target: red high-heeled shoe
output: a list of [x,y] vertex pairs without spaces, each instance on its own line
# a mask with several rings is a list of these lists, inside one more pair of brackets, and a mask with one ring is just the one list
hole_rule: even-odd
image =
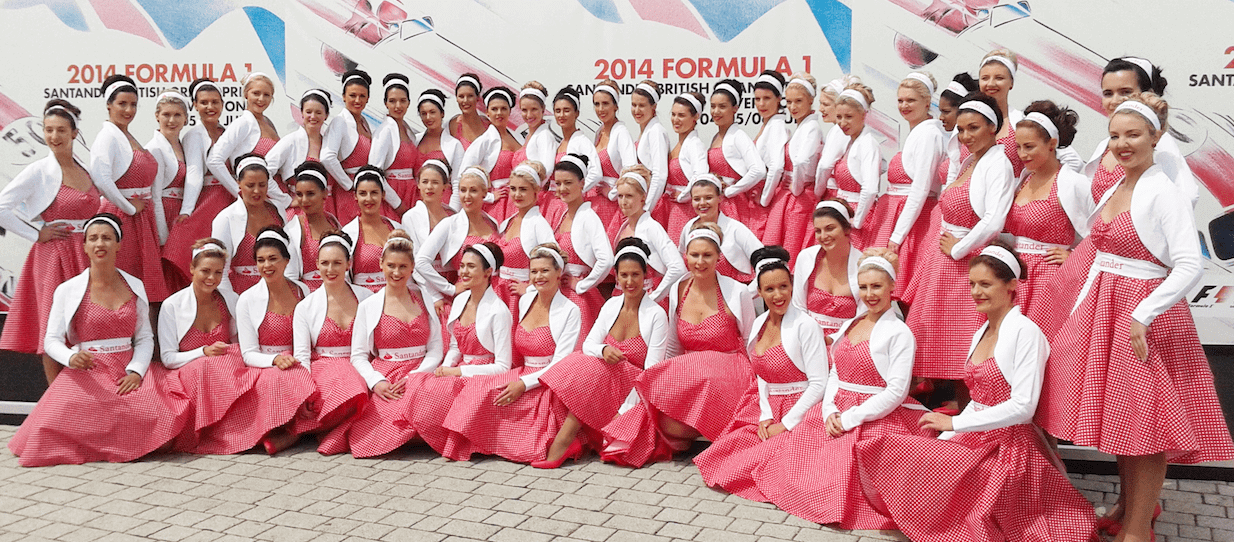
[[[1110,519],[1110,524],[1105,527],[1104,531],[1111,536],[1117,536],[1121,531],[1122,525],[1120,521]],[[1161,505],[1158,503],[1155,508],[1150,524],[1150,532],[1152,536],[1155,540],[1155,524],[1162,511]]]
[[582,444],[579,439],[575,439],[569,446],[563,455],[557,461],[539,460],[529,463],[533,468],[542,469],[553,469],[558,468],[568,459],[577,459],[581,457],[583,450]]
[[910,396],[915,397],[924,396],[932,394],[934,390],[933,382],[929,379],[924,379],[913,387],[909,394]]

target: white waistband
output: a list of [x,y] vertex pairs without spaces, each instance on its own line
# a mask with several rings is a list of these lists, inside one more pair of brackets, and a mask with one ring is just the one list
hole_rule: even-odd
[[955,237],[962,238],[972,231],[971,229],[947,223],[946,221],[941,221],[941,230],[945,233],[950,233]]
[[361,166],[345,168],[344,167],[344,171],[348,176],[353,177],[357,174]]
[[610,177],[604,176],[606,177],[602,177],[600,182],[605,185],[611,187],[615,186],[616,182],[618,181],[619,177]]
[[383,272],[377,272],[373,273],[353,273],[353,283],[358,286],[362,286],[381,285],[387,283]]
[[496,359],[493,354],[462,354],[462,365],[469,365],[482,364],[478,362],[491,362]]
[[221,186],[223,183],[212,175],[208,174],[203,177],[203,182],[205,186]]
[[722,184],[726,187],[730,186],[736,183],[739,179],[731,177],[721,176],[716,176],[721,180]]
[[164,198],[184,199],[184,188],[180,187],[168,187],[163,189],[161,193]]
[[552,360],[552,356],[524,356],[524,365],[531,368],[540,369],[548,366]]
[[311,280],[318,281],[323,280],[321,274],[319,270],[314,269],[313,271],[306,272],[301,275],[302,280]]
[[1068,249],[1069,245],[1050,243],[1040,241],[1024,236],[1014,236],[1014,247],[1018,253],[1025,254],[1045,254],[1051,249],[1055,248]]
[[838,382],[838,388],[844,390],[852,392],[870,395],[875,395],[884,391],[886,387],[864,385],[847,382],[840,380]]
[[1072,308],[1072,312],[1082,304],[1098,274],[1103,273],[1109,273],[1125,277],[1146,280],[1166,278],[1169,269],[1148,261],[1124,257],[1104,252],[1098,251],[1091,266],[1084,285]]
[[811,311],[808,311],[811,316],[819,325],[825,329],[832,329],[837,330],[842,326],[845,321],[845,319],[835,317]]
[[837,187],[836,192],[837,197],[844,199],[850,203],[854,203],[858,201],[860,197],[860,193],[841,189]]
[[239,275],[244,276],[259,276],[259,272],[257,266],[254,265],[250,266],[233,266],[232,271]]
[[391,169],[386,171],[386,175],[388,179],[401,180],[399,181],[415,180],[415,173],[414,169],[408,168],[400,168],[398,169]]
[[827,181],[826,188],[830,190],[838,190],[838,186],[834,178],[835,177],[830,177]]
[[77,345],[79,351],[88,352],[93,354],[127,352],[133,350],[132,338],[124,337],[117,338],[105,339],[90,341],[83,341]]
[[350,358],[351,354],[351,348],[348,346],[339,346],[335,347],[325,346],[318,346],[314,348],[314,352],[320,357],[341,358]]
[[808,381],[797,381],[799,382],[783,383],[767,383],[768,394],[777,396],[794,394],[804,392],[808,386]]
[[427,345],[414,346],[399,348],[378,349],[378,357],[383,360],[392,361],[404,361],[426,357],[427,349]]
[[509,182],[509,178],[495,179],[491,180],[491,184],[493,188],[501,188],[507,186]]
[[499,277],[506,280],[514,280],[522,282],[526,282],[529,281],[529,270],[509,267],[505,266],[501,266],[499,269]]
[[565,273],[576,278],[579,278],[587,276],[591,269],[584,265],[579,264],[567,263],[564,269]]
[[897,196],[909,196],[912,188],[912,183],[889,183],[885,194]]
[[133,198],[150,199],[152,196],[152,189],[149,187],[145,187],[141,188],[129,188],[119,189],[120,193],[126,198]]
[[982,411],[991,407],[975,401],[970,400],[969,405],[976,411]]
[[277,355],[285,352],[289,352],[293,349],[292,345],[259,345],[258,350],[261,354],[272,354]]
[[79,220],[61,219],[57,219],[48,223],[48,225],[68,225],[71,232],[80,232],[84,231],[85,225],[88,219]]

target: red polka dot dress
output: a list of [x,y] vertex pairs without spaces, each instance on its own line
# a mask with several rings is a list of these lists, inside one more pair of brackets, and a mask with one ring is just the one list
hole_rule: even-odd
[[116,181],[116,186],[126,198],[139,198],[146,202],[146,208],[135,215],[126,214],[110,201],[104,199],[98,212],[108,212],[120,217],[123,237],[116,261],[118,268],[143,281],[150,303],[161,303],[170,293],[165,281],[161,260],[162,248],[158,238],[157,229],[151,197],[151,188],[158,173],[158,163],[152,154],[145,150],[134,150],[130,166]]
[[382,246],[365,241],[364,228],[361,224],[354,254],[352,258],[351,266],[353,281],[357,286],[363,287],[375,293],[386,287],[386,279],[381,267]]
[[519,295],[510,291],[511,286],[515,284],[527,284],[527,280],[522,280],[522,276],[516,276],[516,274],[528,273],[530,265],[528,254],[524,251],[520,236],[508,239],[501,235],[496,242],[502,249],[504,259],[500,270],[492,279],[492,286],[502,300],[506,303],[512,314],[517,320]]
[[[998,540],[1090,542],[1096,527],[1093,507],[1071,484],[1037,428],[1031,424],[1019,424],[986,431],[957,433],[947,441],[904,435],[890,435],[861,442],[857,447],[858,461],[871,499],[893,519],[897,527],[912,540],[923,542],[953,542],[957,540]],[[978,364],[966,363],[965,380],[975,403],[995,406],[1009,400],[1011,389],[993,357]]]
[[[445,429],[445,421],[455,400],[469,379],[465,377],[445,376],[426,379],[412,399],[412,405],[404,414],[403,420],[410,423],[418,435],[436,451],[446,457],[469,457],[472,452],[471,444],[462,436]],[[478,339],[475,323],[465,326],[456,324],[451,327],[455,346],[463,357],[457,366],[490,364],[494,362],[493,353],[485,349]]]
[[[274,367],[256,368],[251,366],[248,370],[257,374],[256,381],[250,390],[241,396],[219,426],[228,425],[231,430],[231,439],[244,449],[253,447],[272,430],[285,426],[294,434],[301,434],[318,428],[316,417],[307,407],[307,403],[317,392],[310,370],[299,363],[285,370]],[[258,329],[258,343],[263,351],[292,356],[293,330],[292,316],[267,312]]]
[[[902,153],[897,153],[891,161],[886,175],[889,184],[888,193],[880,197],[879,201],[871,215],[869,222],[875,229],[869,247],[887,248],[899,218],[908,200],[906,192],[913,182],[904,169],[902,162]],[[925,197],[918,219],[904,237],[897,254],[899,258],[896,293],[901,293],[910,281],[914,270],[919,251],[932,249],[925,240],[929,238],[930,215],[938,203],[938,197]],[[898,190],[904,191],[906,195],[901,195],[890,193]],[[944,169],[947,163],[943,159]]]
[[856,299],[850,295],[837,295],[815,286],[815,278],[817,274],[823,267],[823,258],[826,253],[820,250],[818,260],[810,279],[806,300],[806,307],[811,316],[820,324],[824,335],[829,335],[838,331],[843,322],[856,316],[857,306]]
[[[721,206],[722,213],[738,220],[747,226],[761,240],[767,228],[769,209],[761,205],[758,201],[763,191],[765,180],[756,183],[746,191],[733,197],[723,199]],[[710,148],[707,153],[709,169],[712,174],[721,178],[723,182],[734,183],[742,177],[731,166],[726,159],[722,148]],[[719,188],[723,192],[724,186]]]
[[[84,231],[76,227],[66,238],[33,244],[22,266],[0,339],[0,349],[41,355],[55,288],[64,282],[80,274],[90,266],[84,248]],[[97,213],[100,206],[100,193],[93,185],[85,193],[65,185],[61,185],[53,201],[41,215],[45,223],[63,220],[83,223]]]
[[[895,523],[872,506],[863,491],[857,451],[863,442],[890,435],[933,437],[934,432],[918,429],[918,420],[926,409],[910,398],[882,418],[867,421],[837,437],[829,436],[823,416],[810,416],[788,435],[779,455],[763,463],[755,474],[759,489],[771,502],[788,512],[813,522],[835,524],[844,529],[895,529]],[[874,365],[868,340],[853,345],[845,335],[832,347],[833,377],[841,382],[832,402],[837,412],[843,413],[866,402],[875,395],[847,389],[844,383],[883,389],[887,384]]]
[[[353,185],[353,190],[346,190],[336,181],[332,179],[330,189],[333,202],[333,213],[344,225],[359,216],[360,212]],[[352,170],[367,165],[372,143],[370,138],[363,134],[358,134],[356,144],[349,156],[342,160],[340,166],[346,170]],[[354,179],[354,173],[347,173],[351,175]]]
[[691,219],[697,216],[690,202],[678,203],[670,192],[674,190],[681,190],[688,186],[690,181],[686,176],[680,165],[679,158],[670,158],[668,165],[668,174],[666,183],[668,187],[652,212],[652,217],[664,227],[668,234],[670,239],[679,239],[685,224]]
[[[548,364],[557,347],[547,324],[528,332],[519,324],[515,324],[512,340],[515,368],[503,374],[470,377],[458,395],[444,424],[447,429],[467,439],[474,448],[473,453],[499,456],[513,462],[526,463],[544,459],[549,445],[564,422],[567,414],[565,404],[554,399],[553,392],[543,385],[528,390],[510,405],[496,406],[494,402],[510,382],[541,369]],[[467,456],[446,456],[456,460],[469,460]]]
[[[962,379],[964,374],[965,353],[972,336],[984,322],[985,316],[972,309],[973,305],[968,279],[968,263],[971,257],[956,260],[938,250],[938,240],[942,234],[942,221],[964,228],[974,227],[979,221],[969,202],[969,181],[944,189],[938,206],[931,216],[931,232],[924,241],[914,276],[904,292],[904,300],[912,305],[906,322],[917,341],[917,347],[913,374],[918,377],[957,380]],[[981,248],[977,246],[971,254],[978,254]]]
[[[1168,461],[1187,464],[1234,458],[1234,447],[1214,387],[1212,375],[1185,297],[1152,321],[1147,333],[1148,360],[1140,362],[1130,346],[1129,327],[1132,312],[1164,279],[1135,279],[1112,273],[1097,273],[1086,296],[1066,321],[1053,342],[1036,421],[1053,435],[1115,455],[1146,455],[1165,452]],[[1090,234],[1097,251],[1162,265],[1143,245],[1127,210],[1108,222],[1098,217]]]
[[239,294],[254,286],[261,278],[256,266],[255,253],[255,247],[256,237],[246,232],[240,243],[236,247],[235,254],[231,254],[229,276],[233,291]]
[[[180,246],[170,244],[170,234],[167,241],[163,246],[162,255],[166,280],[171,291],[177,291],[191,284],[191,243]],[[170,184],[162,189],[163,193],[161,200],[164,214],[164,223],[170,232],[179,215],[183,203],[186,173],[186,163],[182,161],[178,164],[177,172]],[[178,261],[189,265],[182,268],[175,260],[167,257],[178,252],[184,253],[190,257],[186,259],[182,258]],[[181,243],[187,240],[181,239]]]
[[199,193],[194,206],[187,219],[176,224],[174,218],[167,223],[169,234],[162,253],[163,261],[169,262],[182,272],[186,277],[190,275],[191,263],[191,247],[197,240],[212,237],[212,219],[237,199],[207,170],[203,176]]
[[348,433],[348,440],[352,455],[356,457],[373,457],[392,452],[416,436],[415,426],[406,420],[406,415],[425,381],[434,378],[431,373],[412,373],[424,360],[430,332],[429,312],[422,302],[417,300],[421,313],[410,323],[406,323],[391,315],[383,314],[373,332],[374,345],[379,355],[371,360],[372,368],[381,373],[392,386],[405,379],[406,383],[401,398],[394,400],[372,397],[361,415],[354,420]]
[[[687,449],[692,442],[674,439],[660,431],[658,420],[665,416],[691,427],[713,442],[724,434],[753,378],[737,318],[729,311],[718,288],[716,294],[720,310],[696,325],[678,317],[675,331],[684,354],[668,359],[649,368],[636,379],[635,388],[642,399],[639,404],[608,424],[604,429],[606,448],[602,454],[603,460],[637,468],[651,461],[670,460],[673,452]],[[686,300],[689,290],[688,285],[681,298]]]
[[1023,205],[1013,202],[1007,217],[1004,231],[1016,237],[1015,245],[1017,252],[1025,264],[1028,280],[1021,281],[1016,291],[1016,301],[1025,315],[1035,322],[1035,316],[1049,314],[1050,308],[1042,303],[1043,292],[1053,287],[1055,277],[1061,265],[1046,262],[1046,252],[1050,245],[1069,247],[1076,235],[1071,222],[1058,197],[1057,173],[1048,196],[1044,199],[1031,201]]
[[791,256],[790,265],[794,265],[799,251],[809,245],[812,240],[811,225],[807,224],[817,202],[812,186],[806,186],[800,195],[794,196],[789,188],[792,181],[793,165],[786,146],[785,153],[784,172],[780,185],[776,190],[768,207],[767,226],[762,239],[766,245],[782,245],[789,251]]
[[636,335],[619,342],[611,334],[605,337],[604,343],[626,355],[627,362],[612,364],[601,358],[589,356],[581,351],[577,351],[562,359],[540,378],[541,383],[552,391],[555,398],[584,425],[583,433],[589,445],[598,450],[602,447],[603,440],[602,431],[614,418],[634,387],[635,380],[643,371],[648,349],[642,335]]
[[[302,214],[295,218],[300,222],[301,234],[300,250],[303,267],[300,280],[306,284],[311,291],[315,291],[322,286],[323,280],[317,266],[319,247],[319,239],[314,239],[306,217]],[[334,229],[342,229],[333,215],[326,213],[326,219]]]
[[[613,187],[602,184],[592,190],[591,197],[585,199],[591,203],[591,209],[598,215],[605,226],[624,219],[617,202],[608,198],[608,191]],[[611,182],[615,182],[619,177],[620,173],[615,169],[607,148],[597,150],[599,159],[602,177]]]
[[[858,206],[862,186],[853,175],[847,164],[847,153],[837,161],[832,172],[833,178],[838,188],[836,198],[846,201],[849,207],[855,211]],[[875,200],[866,213],[866,219],[861,229],[852,229],[850,233],[850,240],[853,246],[860,251],[874,245],[877,225],[873,220],[879,213],[879,201]]]
[[[501,188],[493,191],[493,195],[498,199],[493,203],[484,203],[483,208],[487,214],[499,223],[511,216],[517,214],[517,207],[508,195],[508,188]],[[513,159],[515,151],[501,150],[492,169],[488,173],[490,181],[495,181],[509,178],[514,166]]]
[[[580,309],[581,319],[580,336],[585,337],[590,331],[595,322],[604,303],[604,299],[598,289],[594,286],[584,294],[580,295],[576,293],[573,284],[588,275],[584,274],[579,278],[569,274],[567,269],[566,273],[572,278],[569,287],[562,286],[561,292]],[[584,273],[590,273],[591,269],[582,260],[574,249],[571,232],[558,232],[555,235],[556,242],[567,255],[566,264],[571,265],[582,266]]]
[[1017,144],[1015,137],[1016,130],[1014,124],[1008,120],[1008,135],[997,140],[997,144],[1003,145],[1004,153],[1012,164],[1014,177],[1018,178],[1025,167],[1019,156]]
[[[414,142],[402,140],[392,162],[386,171],[387,181],[390,186],[399,196],[404,207],[411,208],[419,199],[419,192],[415,173],[421,161],[418,150]],[[398,220],[402,217],[393,219]]]
[[[149,454],[175,438],[191,417],[188,399],[168,382],[168,372],[158,363],[151,363],[139,388],[125,395],[117,395],[117,381],[124,377],[133,353],[130,342],[127,350],[108,348],[93,352],[94,367],[89,370],[65,368],[49,387],[8,444],[10,450],[19,457],[19,464],[27,467],[84,463],[97,461],[128,462]],[[92,350],[91,342],[131,338],[137,333],[137,295],[117,309],[111,310],[93,303],[88,289],[70,324],[80,342],[77,346]]]
[[368,402],[368,387],[363,379],[350,364],[350,350],[353,321],[344,330],[333,319],[325,317],[312,354],[310,370],[318,393],[311,401],[310,407],[316,414],[319,427],[327,432],[320,438],[318,451],[325,456],[344,452],[348,450],[347,432],[355,418],[365,407]]

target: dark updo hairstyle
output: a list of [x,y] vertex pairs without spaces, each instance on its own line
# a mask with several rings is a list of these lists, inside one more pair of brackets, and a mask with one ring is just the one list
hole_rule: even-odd
[[[998,103],[994,98],[981,93],[973,93],[966,97],[958,106],[962,106],[964,103],[973,102],[980,102],[990,107],[996,117],[996,122],[990,123],[990,120],[983,114],[972,110],[968,110],[977,114],[986,122],[995,125],[996,131],[1001,130],[1004,122],[1004,118]],[[962,110],[958,113],[962,114],[966,110]]]
[[[563,160],[556,163],[553,168],[553,172],[562,171],[573,174],[580,179],[585,179],[585,172],[572,162]],[[589,158],[584,155],[573,153],[567,154],[580,160],[585,166],[589,166]]]
[[369,90],[372,83],[372,78],[366,71],[358,69],[352,69],[344,73],[341,77],[341,81],[343,81],[343,91],[345,95],[347,87],[354,85],[359,85],[364,87],[366,91]]
[[486,108],[490,101],[496,98],[507,102],[507,106],[514,107],[517,103],[518,92],[516,93],[506,86],[496,86],[488,89],[485,93],[483,98]]
[[[91,217],[91,219],[87,220],[87,228],[97,224],[102,224],[107,225],[112,228],[118,242],[122,241],[123,231],[115,229],[118,227],[123,228],[121,218],[114,214],[109,212],[99,212]],[[105,218],[113,222],[96,222],[92,224],[90,223],[97,218]]]
[[425,163],[421,165],[420,173],[422,174],[425,168],[427,168],[442,175],[443,181],[445,183],[450,183],[451,167],[447,160],[443,159],[436,160],[446,166],[444,170],[435,163]]
[[1111,73],[1123,71],[1132,71],[1136,74],[1138,86],[1141,92],[1151,91],[1159,96],[1163,95],[1168,83],[1168,81],[1163,77],[1161,68],[1152,64],[1152,73],[1147,73],[1140,66],[1121,57],[1113,59],[1107,64],[1103,71],[1102,76]]
[[633,261],[638,264],[645,274],[647,271],[647,259],[650,257],[651,251],[650,247],[641,239],[637,237],[627,237],[618,242],[615,252],[618,252],[627,247],[633,247],[637,249],[641,255],[633,253],[627,253],[617,257],[613,267],[613,272],[616,273],[617,267],[624,261]]
[[104,95],[107,105],[113,103],[116,94],[123,92],[130,92],[138,95],[137,83],[131,78],[127,76],[119,74],[115,74],[106,78],[101,85],[101,91],[105,94],[110,86],[118,82],[123,82],[128,84],[118,88],[118,90],[110,95]]
[[816,207],[812,214],[812,220],[827,217],[836,220],[840,225],[845,234],[849,233],[851,229],[851,224],[849,216],[851,217],[852,209],[847,202],[837,199],[829,200],[836,202],[843,206],[847,211],[847,216],[830,207]]
[[[389,99],[389,91],[397,88],[403,90],[410,99],[409,78],[403,74],[395,73],[390,73],[384,77],[382,83],[386,87],[383,96],[383,101]],[[391,84],[392,80],[396,83]]]
[[574,107],[577,113],[581,110],[581,96],[573,87],[566,86],[559,90],[555,95],[553,99],[554,105],[557,101],[566,100]]
[[66,119],[69,123],[72,130],[77,131],[77,120],[81,114],[81,110],[66,100],[57,98],[48,101],[44,108],[44,119],[50,116],[56,116]]
[[[496,267],[500,268],[504,263],[504,255],[501,247],[492,242],[477,243],[483,245],[493,254]],[[473,253],[480,259],[483,270],[491,270],[487,260],[479,251],[474,248],[474,245],[470,245],[464,249],[464,253],[469,252]]]
[[764,273],[774,270],[782,270],[788,273],[790,284],[792,281],[792,273],[788,266],[788,262],[791,257],[789,253],[784,247],[777,245],[765,246],[754,251],[750,258],[751,265],[755,266],[761,261],[769,259],[777,260],[772,263],[770,263],[761,268],[755,268],[756,276],[756,283],[761,288],[761,278]]
[[234,164],[237,169],[238,167],[241,162],[251,157],[256,157],[262,160],[262,164],[251,164],[241,169],[238,169],[235,173],[237,180],[241,179],[247,171],[254,170],[259,170],[268,180],[270,175],[264,156],[259,154],[250,152],[237,157]]
[[420,106],[427,103],[439,109],[440,112],[444,115],[444,109],[442,105],[446,102],[447,97],[445,93],[437,89],[429,89],[422,92],[421,97],[425,94],[429,94],[434,96],[441,100],[441,103],[428,99],[421,98],[417,104],[417,112]]
[[221,98],[221,91],[217,84],[218,83],[211,79],[202,77],[195,80],[190,84],[188,89],[190,98],[195,104],[199,92],[215,92],[220,94],[220,100]]
[[275,226],[265,226],[257,234],[258,238],[267,231],[274,232],[278,237],[282,239],[282,242],[269,238],[259,239],[255,242],[253,254],[255,259],[257,253],[260,249],[268,247],[276,249],[284,259],[290,259],[289,245],[290,241],[290,237],[281,227]]
[[967,91],[964,95],[958,94],[946,87],[940,95],[940,100],[945,99],[952,104],[957,106],[964,100],[966,96],[976,92],[979,88],[977,81],[967,72],[961,72],[954,76],[952,81],[959,83]]
[[360,167],[354,177],[355,181],[353,185],[353,189],[357,189],[362,177],[364,182],[373,182],[377,184],[381,190],[383,194],[388,190],[384,180],[386,177],[383,169],[373,165],[369,164]]
[[[730,99],[730,104],[735,107],[739,107],[740,106],[742,94],[744,90],[741,83],[733,79],[725,79],[718,82],[712,94],[713,98],[716,94],[720,94]],[[736,95],[733,94],[726,89],[718,88],[718,84],[727,84],[732,87],[732,89],[736,91]]]
[[322,105],[328,117],[330,110],[329,98],[324,97],[330,95],[322,89],[313,89],[321,92],[306,92],[300,100],[299,105],[302,112],[308,102],[312,101]]
[[[483,88],[480,82],[480,78],[476,73],[468,72],[460,75],[456,83],[455,92],[456,95],[463,86],[471,87],[475,92],[478,98],[481,95]],[[469,77],[471,79],[464,79]]]
[[[1025,115],[1036,112],[1040,113],[1050,119],[1057,129],[1059,134],[1059,147],[1069,147],[1073,141],[1076,134],[1079,117],[1077,113],[1068,107],[1060,106],[1048,100],[1039,100],[1032,103],[1022,111]],[[1022,120],[1016,124],[1016,130],[1024,128],[1035,129],[1047,142],[1050,137],[1043,127],[1032,121]]]
[[[1016,278],[1011,268],[1001,260],[992,256],[979,254],[971,258],[969,265],[970,270],[978,265],[984,265],[991,269],[996,278],[1005,283],[1007,283]],[[1011,253],[1015,258],[1021,269],[1021,276],[1019,280],[1024,281],[1029,279],[1027,266],[1020,256],[1011,245],[1001,239],[996,239],[988,245],[1001,247]]]
[[[345,246],[336,240],[332,240],[320,246],[318,252],[319,255],[325,248],[333,246],[340,248],[343,252],[345,256],[345,261],[351,262],[352,255],[347,246]],[[324,239],[328,236],[337,236],[343,239],[349,244],[353,244],[354,240],[345,232],[338,230],[330,230],[332,231],[325,232],[322,237]]]
[[318,173],[323,177],[328,178],[328,174],[323,164],[316,161],[306,161],[295,168],[294,172],[295,176],[295,182],[311,182],[319,187],[323,192],[328,189],[324,181],[312,175],[302,174],[307,171],[312,171]]
[[[692,115],[696,115],[700,114],[700,111],[696,110],[695,106],[681,96],[676,96],[673,100],[673,104],[682,104],[690,110]],[[699,104],[705,104],[706,100],[703,95],[697,92],[688,92],[685,94],[689,94],[698,100]]]
[[774,70],[764,70],[759,77],[768,76],[773,78],[779,82],[781,88],[777,88],[769,82],[756,82],[754,86],[756,90],[761,89],[770,91],[777,97],[782,97],[783,92],[782,91],[787,82],[783,74]]

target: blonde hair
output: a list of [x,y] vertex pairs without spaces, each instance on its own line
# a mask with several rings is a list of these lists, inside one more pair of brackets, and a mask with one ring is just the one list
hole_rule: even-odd
[[[984,55],[980,67],[984,68],[987,65],[991,63],[997,63],[1002,67],[1002,63],[996,60],[991,60],[992,57],[1002,57],[1010,60],[1013,66],[1018,70],[1018,55],[1008,49],[1001,48],[999,49],[993,50]],[[1013,79],[1015,75],[1014,70],[1007,70],[1012,73]]]
[[[198,253],[192,257],[191,264],[193,268],[197,267],[202,259],[209,258],[217,258],[226,262],[228,255],[227,251],[212,248]],[[191,247],[192,250],[201,249],[207,245],[212,244],[222,247],[227,246],[220,240],[212,237],[200,239],[193,243]]]
[[[906,88],[917,92],[919,97],[927,102],[931,100],[932,96],[930,89],[922,82],[913,78],[905,78],[900,83],[898,88]],[[914,72],[924,76],[930,81],[930,85],[937,89],[939,85],[933,75],[928,72],[919,70]]]
[[836,105],[845,104],[853,105],[865,110],[872,106],[875,101],[873,92],[870,87],[859,82],[855,82],[845,87],[845,90],[853,90],[859,93],[866,101],[865,107],[848,97],[836,97]]
[[876,247],[870,248],[863,251],[858,263],[859,266],[858,271],[859,274],[869,270],[874,270],[886,274],[885,270],[873,264],[868,265],[864,263],[867,259],[874,257],[881,257],[891,264],[892,268],[899,272],[899,261],[898,254],[886,248],[881,248]]
[[274,82],[267,76],[263,74],[254,72],[247,75],[242,79],[242,94],[247,92],[250,85],[255,81],[260,80],[264,81],[271,86],[271,90],[275,88]]
[[530,250],[528,255],[530,261],[539,258],[544,258],[550,260],[555,270],[563,269],[557,265],[557,261],[551,254],[555,254],[560,257],[563,262],[567,261],[567,254],[555,243],[549,242],[538,245]]
[[[724,237],[722,228],[716,222],[700,222],[695,223],[690,229],[690,233],[697,230],[708,230],[716,234],[716,235],[722,242]],[[712,243],[716,245],[718,251],[721,248],[719,243]],[[713,241],[711,238],[702,238],[708,241]],[[687,245],[693,241],[688,241]]]
[[517,171],[517,166],[526,166],[534,170],[539,176],[542,182],[547,181],[547,170],[541,162],[534,160],[527,160],[515,166],[515,170],[511,171],[510,178],[517,178],[522,179],[534,186],[537,190],[541,189],[541,183],[537,183],[535,179],[522,172]]
[[[156,103],[155,110],[156,115],[159,113],[164,105],[171,104],[180,107],[187,117],[189,112],[186,106],[186,103],[172,96],[164,96]],[[172,88],[166,88],[160,91],[160,96],[170,92],[179,93],[178,89]],[[189,100],[186,96],[185,100]]]
[[834,100],[842,90],[847,88],[855,84],[861,84],[861,79],[857,76],[849,74],[844,74],[820,88],[820,94],[824,94],[830,97]]
[[402,229],[395,229],[388,234],[387,241],[382,250],[381,257],[383,261],[389,253],[395,252],[404,254],[413,259],[415,255],[414,243],[406,231]]
[[[1152,109],[1157,115],[1157,119],[1161,126],[1160,130],[1154,130],[1150,123],[1149,129],[1154,135],[1165,132],[1168,128],[1168,119],[1169,105],[1167,101],[1154,93],[1146,91],[1141,93],[1128,95],[1124,97],[1120,97],[1115,99],[1116,106],[1127,101],[1133,101],[1138,102]],[[1140,114],[1127,110],[1115,111],[1115,114]]]
[[642,177],[646,183],[650,183],[651,172],[648,168],[640,164],[626,167],[620,172],[620,176],[614,188],[624,185],[630,185],[645,196],[646,192],[642,185],[631,179],[623,178],[627,173],[634,173]]

